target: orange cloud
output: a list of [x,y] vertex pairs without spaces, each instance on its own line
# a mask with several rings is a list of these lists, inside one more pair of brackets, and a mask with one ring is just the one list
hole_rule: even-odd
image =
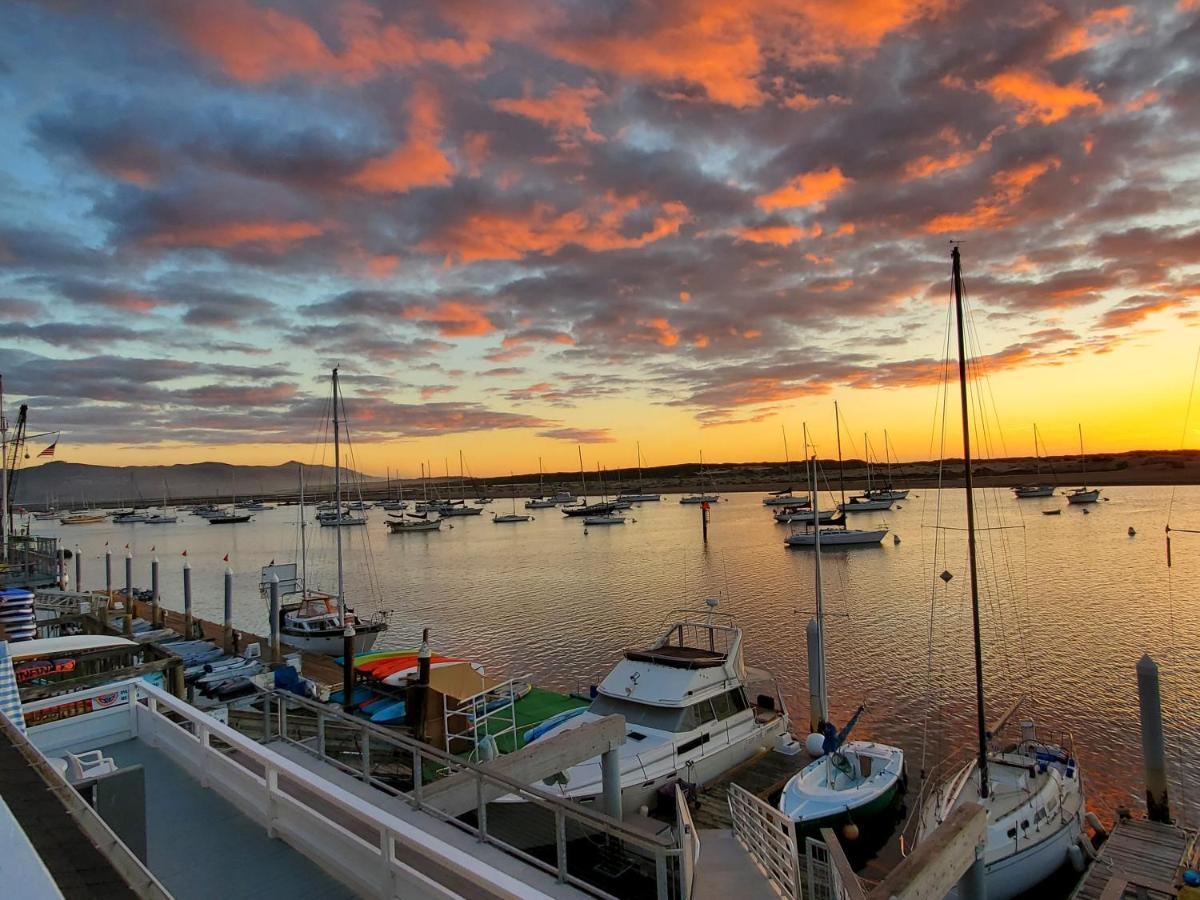
[[312,222],[262,219],[224,222],[212,224],[183,225],[153,234],[142,241],[144,245],[168,248],[199,247],[222,249],[244,245],[256,245],[275,252],[281,252],[293,243],[324,233],[325,227]]
[[594,83],[578,88],[560,85],[544,97],[530,97],[527,92],[522,98],[507,98],[494,101],[492,106],[497,109],[532,120],[554,131],[559,143],[575,143],[577,135],[590,142],[603,141],[603,136],[593,131],[589,108],[604,95]]
[[660,346],[669,347],[676,345],[680,339],[677,331],[671,327],[667,319],[662,317],[640,320],[637,324],[649,330],[651,339]]
[[481,305],[455,300],[445,300],[432,307],[417,305],[406,307],[403,313],[404,318],[433,325],[440,336],[449,337],[483,336],[496,330]]
[[418,85],[408,103],[409,120],[407,140],[388,155],[370,161],[348,179],[351,184],[371,192],[403,193],[418,187],[439,186],[448,185],[455,171],[454,165],[438,146],[442,136],[441,108],[436,94],[427,85]]
[[586,207],[559,214],[547,203],[536,203],[532,209],[519,211],[480,210],[469,214],[418,244],[420,250],[444,254],[448,262],[467,263],[484,260],[517,260],[529,255],[552,255],[565,246],[573,244],[595,252],[641,247],[677,233],[690,218],[689,210],[682,203],[671,201],[660,205],[649,228],[639,234],[631,235],[626,232],[626,219],[642,209],[639,196],[618,197],[610,193]]
[[847,185],[852,184],[852,180],[845,177],[839,167],[833,166],[828,168],[805,173],[794,177],[783,186],[773,191],[756,198],[756,205],[765,210],[773,210],[803,207],[814,207],[821,208],[826,200],[845,189]]
[[1054,157],[1027,164],[1011,170],[996,172],[991,179],[993,190],[986,196],[977,200],[970,212],[959,214],[946,214],[938,216],[926,223],[922,230],[928,233],[942,233],[1000,226],[1010,221],[1009,212],[1022,198],[1030,185],[1047,172],[1060,166],[1060,160]]
[[384,23],[382,11],[356,0],[346,0],[334,8],[337,19],[332,29],[339,35],[340,51],[333,50],[312,25],[302,19],[273,9],[263,9],[243,0],[210,0],[204,3],[185,3],[159,14],[196,51],[213,60],[228,76],[243,82],[258,83],[294,75],[362,82],[387,69],[409,68],[425,61],[458,67],[474,65],[486,58],[491,49],[487,42],[476,39],[433,38],[393,23]]
[[820,236],[822,229],[818,223],[807,228],[790,224],[759,224],[744,227],[734,232],[735,236],[740,240],[762,244],[773,244],[779,246],[788,246],[801,239]]
[[1185,301],[1178,297],[1134,297],[1126,300],[1106,312],[1099,320],[1099,327],[1106,329],[1119,329],[1131,327],[1153,314],[1181,307]]
[[1049,59],[1055,60],[1081,52],[1115,36],[1128,24],[1133,10],[1128,6],[1118,6],[1094,11],[1061,35],[1050,52]]
[[1032,71],[1012,70],[995,76],[983,83],[984,89],[998,102],[1014,102],[1019,108],[1016,121],[1022,125],[1036,120],[1044,125],[1064,119],[1077,109],[1103,108],[1103,104],[1099,96],[1086,88],[1079,81],[1063,86],[1055,83]]

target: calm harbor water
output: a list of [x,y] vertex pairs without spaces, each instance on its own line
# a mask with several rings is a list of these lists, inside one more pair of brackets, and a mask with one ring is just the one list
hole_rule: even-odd
[[[677,607],[699,608],[711,596],[745,628],[748,660],[777,674],[797,730],[804,730],[808,712],[804,627],[814,608],[812,554],[782,545],[787,528],[774,523],[759,494],[732,494],[713,508],[707,547],[701,543],[699,509],[669,497],[631,509],[626,526],[585,528],[554,510],[535,510],[533,523],[495,526],[487,513],[436,533],[388,535],[378,509],[366,528],[345,529],[347,594],[361,613],[381,605],[392,611],[392,626],[380,646],[413,647],[427,626],[436,649],[482,661],[491,671],[525,676],[553,689],[580,690],[604,675],[623,648],[650,643]],[[1089,806],[1107,822],[1118,805],[1143,806],[1134,664],[1148,650],[1162,666],[1174,811],[1194,825],[1200,820],[1200,765],[1193,758],[1200,721],[1200,615],[1200,535],[1174,535],[1172,568],[1167,568],[1164,533],[1171,487],[1113,487],[1088,514],[1059,498],[1016,502],[1007,491],[980,492],[982,574],[990,719],[1020,693],[1034,696],[1037,721],[1072,733],[1086,774]],[[885,522],[901,542],[823,553],[830,697],[834,720],[843,722],[861,701],[869,708],[856,733],[904,746],[914,784],[921,770],[971,747],[974,716],[962,490],[943,491],[939,520],[936,491],[916,490],[893,511],[858,515],[853,524]],[[165,604],[181,609],[183,550],[193,568],[196,614],[219,621],[225,553],[235,573],[235,621],[243,629],[266,633],[266,604],[258,593],[259,567],[296,558],[298,507],[279,507],[245,525],[217,526],[185,514],[175,526],[75,526],[34,522],[36,533],[56,535],[84,552],[84,588],[102,588],[105,542],[113,552],[114,583],[123,586],[125,544],[135,554],[135,586],[148,586],[150,557],[161,559]],[[334,586],[334,528],[308,528],[311,580],[327,590]],[[1172,524],[1200,528],[1200,487],[1176,488]],[[1063,507],[1061,516],[1042,516],[1041,508]],[[497,500],[490,509],[508,513],[509,501]],[[948,586],[936,577],[945,569],[954,575]]]

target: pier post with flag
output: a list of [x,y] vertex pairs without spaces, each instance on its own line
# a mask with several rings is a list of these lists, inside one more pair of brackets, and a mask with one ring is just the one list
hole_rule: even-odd
[[152,610],[152,625],[156,628],[160,626],[162,622],[161,613],[159,561],[156,555],[152,558],[151,567],[151,588],[152,596],[151,600]]
[[[227,566],[224,576],[224,603],[223,638],[225,651],[233,655],[238,653],[234,637],[233,622],[233,572],[231,567]],[[228,563],[228,554],[224,559]]]
[[82,592],[82,557],[80,548],[77,543],[74,548],[74,578],[75,576],[74,587],[75,591]]
[[184,558],[183,572],[184,624],[185,640],[191,640],[193,636],[194,624],[193,614],[191,568],[187,556],[186,549],[182,554]]
[[269,581],[269,613],[270,659],[272,663],[278,663],[281,657],[280,638],[280,606],[279,579],[276,573],[272,572]]
[[112,589],[112,560],[111,549],[106,541],[105,548],[105,593],[111,597]]

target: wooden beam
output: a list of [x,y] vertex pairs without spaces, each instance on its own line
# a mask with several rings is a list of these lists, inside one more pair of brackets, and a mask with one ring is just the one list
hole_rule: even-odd
[[[625,721],[623,716],[611,715],[526,746],[510,754],[503,755],[481,767],[487,770],[523,784],[535,784],[543,779],[593,758],[625,741]],[[451,817],[456,817],[477,808],[476,774],[469,770],[449,776],[423,788],[421,805],[432,807]],[[487,783],[483,789],[484,803],[490,802],[510,792],[506,787]]]
[[985,840],[987,817],[983,806],[969,802],[957,808],[937,829],[918,844],[915,850],[884,878],[869,894],[870,900],[924,900],[928,898],[942,898],[953,888],[976,860],[976,850]]
[[821,840],[826,844],[829,854],[829,864],[837,878],[841,889],[835,896],[839,896],[845,900],[867,900],[867,895],[860,880],[848,860],[835,832],[829,828],[820,828]]

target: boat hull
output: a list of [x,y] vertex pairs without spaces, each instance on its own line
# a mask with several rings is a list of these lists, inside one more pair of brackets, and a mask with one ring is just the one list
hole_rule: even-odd
[[1085,490],[1080,490],[1068,493],[1067,498],[1069,503],[1076,505],[1095,503],[1099,501],[1100,489]]
[[[281,632],[281,640],[288,645],[300,650],[335,657],[343,655],[344,639],[341,633],[304,634],[288,631]],[[369,652],[376,642],[383,630],[364,626],[356,630],[354,638],[354,654]]]
[[[869,531],[852,529],[828,531],[822,530],[820,536],[821,547],[863,545],[878,545],[888,533],[887,528]],[[789,546],[804,547],[814,547],[816,543],[816,534],[810,531],[792,533],[785,538],[785,544]]]
[[1014,496],[1018,499],[1025,499],[1050,497],[1054,495],[1055,489],[1054,485],[1032,485],[1028,486],[1020,486],[1013,488]]

